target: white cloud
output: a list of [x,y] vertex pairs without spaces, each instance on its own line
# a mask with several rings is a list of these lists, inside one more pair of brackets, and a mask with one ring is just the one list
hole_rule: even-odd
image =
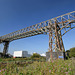
[[42,53],[43,54],[39,54],[42,56],[46,56],[46,54]]

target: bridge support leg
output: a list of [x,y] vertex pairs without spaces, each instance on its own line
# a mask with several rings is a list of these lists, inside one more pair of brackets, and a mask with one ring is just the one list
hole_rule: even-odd
[[[61,34],[60,28],[56,21],[55,22],[55,34],[56,44],[55,42],[56,46],[58,52],[59,51],[62,52],[60,51],[64,52],[65,50],[63,43],[62,37]],[[55,20],[56,20],[56,19],[55,18]]]
[[62,51],[60,39],[60,36],[58,32],[59,29],[55,20],[55,33],[56,43],[55,43],[58,47],[57,51],[58,49],[58,51]]
[[53,52],[52,48],[52,44],[53,40],[52,41],[53,36],[52,38],[53,33],[52,35],[52,30],[50,26],[49,31],[49,52],[51,52],[50,57],[51,60],[52,58],[52,50]]
[[54,59],[53,51],[54,53],[54,51],[57,52],[57,59],[59,55],[58,54],[59,52],[63,52],[65,50],[64,47],[61,34],[60,28],[56,21],[55,21],[54,25],[53,25],[49,23],[49,49],[50,55],[50,59]]
[[63,52],[65,52],[65,50],[62,38],[61,34],[61,30],[59,33],[60,34],[60,38],[62,49]]
[[9,43],[9,41],[8,41],[4,42],[4,44],[3,55],[5,56],[8,51]]

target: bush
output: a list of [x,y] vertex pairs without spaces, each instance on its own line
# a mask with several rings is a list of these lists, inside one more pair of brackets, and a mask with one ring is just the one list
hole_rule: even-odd
[[41,57],[40,54],[35,53],[30,57],[33,58],[40,58]]
[[2,58],[0,58],[0,61],[2,61]]
[[70,51],[70,57],[75,57],[75,47],[73,48],[71,48]]
[[66,50],[66,58],[70,58],[70,50]]

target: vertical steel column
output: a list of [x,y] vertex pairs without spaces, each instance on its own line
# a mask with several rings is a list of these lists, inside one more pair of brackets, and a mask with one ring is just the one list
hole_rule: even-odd
[[52,47],[53,43],[52,36],[53,35],[52,32],[52,24],[51,26],[49,22],[49,49],[50,55],[50,59],[52,59],[52,50],[53,52]]
[[57,41],[56,32],[55,35],[55,53],[57,50]]
[[49,31],[49,49],[51,53],[52,51],[52,31],[50,26]]
[[64,52],[65,50],[62,38],[61,33],[61,31],[59,31],[60,37],[60,39],[62,47],[62,51]]
[[6,55],[7,51],[8,53],[9,41],[7,41],[5,42],[4,43],[3,55]]
[[56,18],[55,21],[55,36],[57,37],[55,37],[57,41],[57,45],[55,42],[56,46],[58,45],[59,48],[58,49],[59,51],[63,50],[61,48],[60,41],[58,33],[57,23],[56,22]]

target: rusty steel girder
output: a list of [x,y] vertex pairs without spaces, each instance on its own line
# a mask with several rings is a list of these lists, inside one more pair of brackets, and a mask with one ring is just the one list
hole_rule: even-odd
[[5,42],[4,43],[3,55],[6,55],[7,51],[8,53],[9,41],[7,41]]
[[[55,51],[64,51],[65,50],[64,47],[62,37],[63,35],[72,29],[75,28],[75,11],[59,16],[46,21],[33,25],[20,30],[10,33],[6,35],[0,37],[0,43],[4,42],[7,43],[8,41],[11,42],[11,41],[19,39],[28,37],[40,34],[49,33],[49,50],[50,52]],[[5,53],[7,53],[7,51],[2,51]],[[5,47],[4,47],[5,49],[4,50],[8,49]],[[6,44],[4,45],[8,46]]]

